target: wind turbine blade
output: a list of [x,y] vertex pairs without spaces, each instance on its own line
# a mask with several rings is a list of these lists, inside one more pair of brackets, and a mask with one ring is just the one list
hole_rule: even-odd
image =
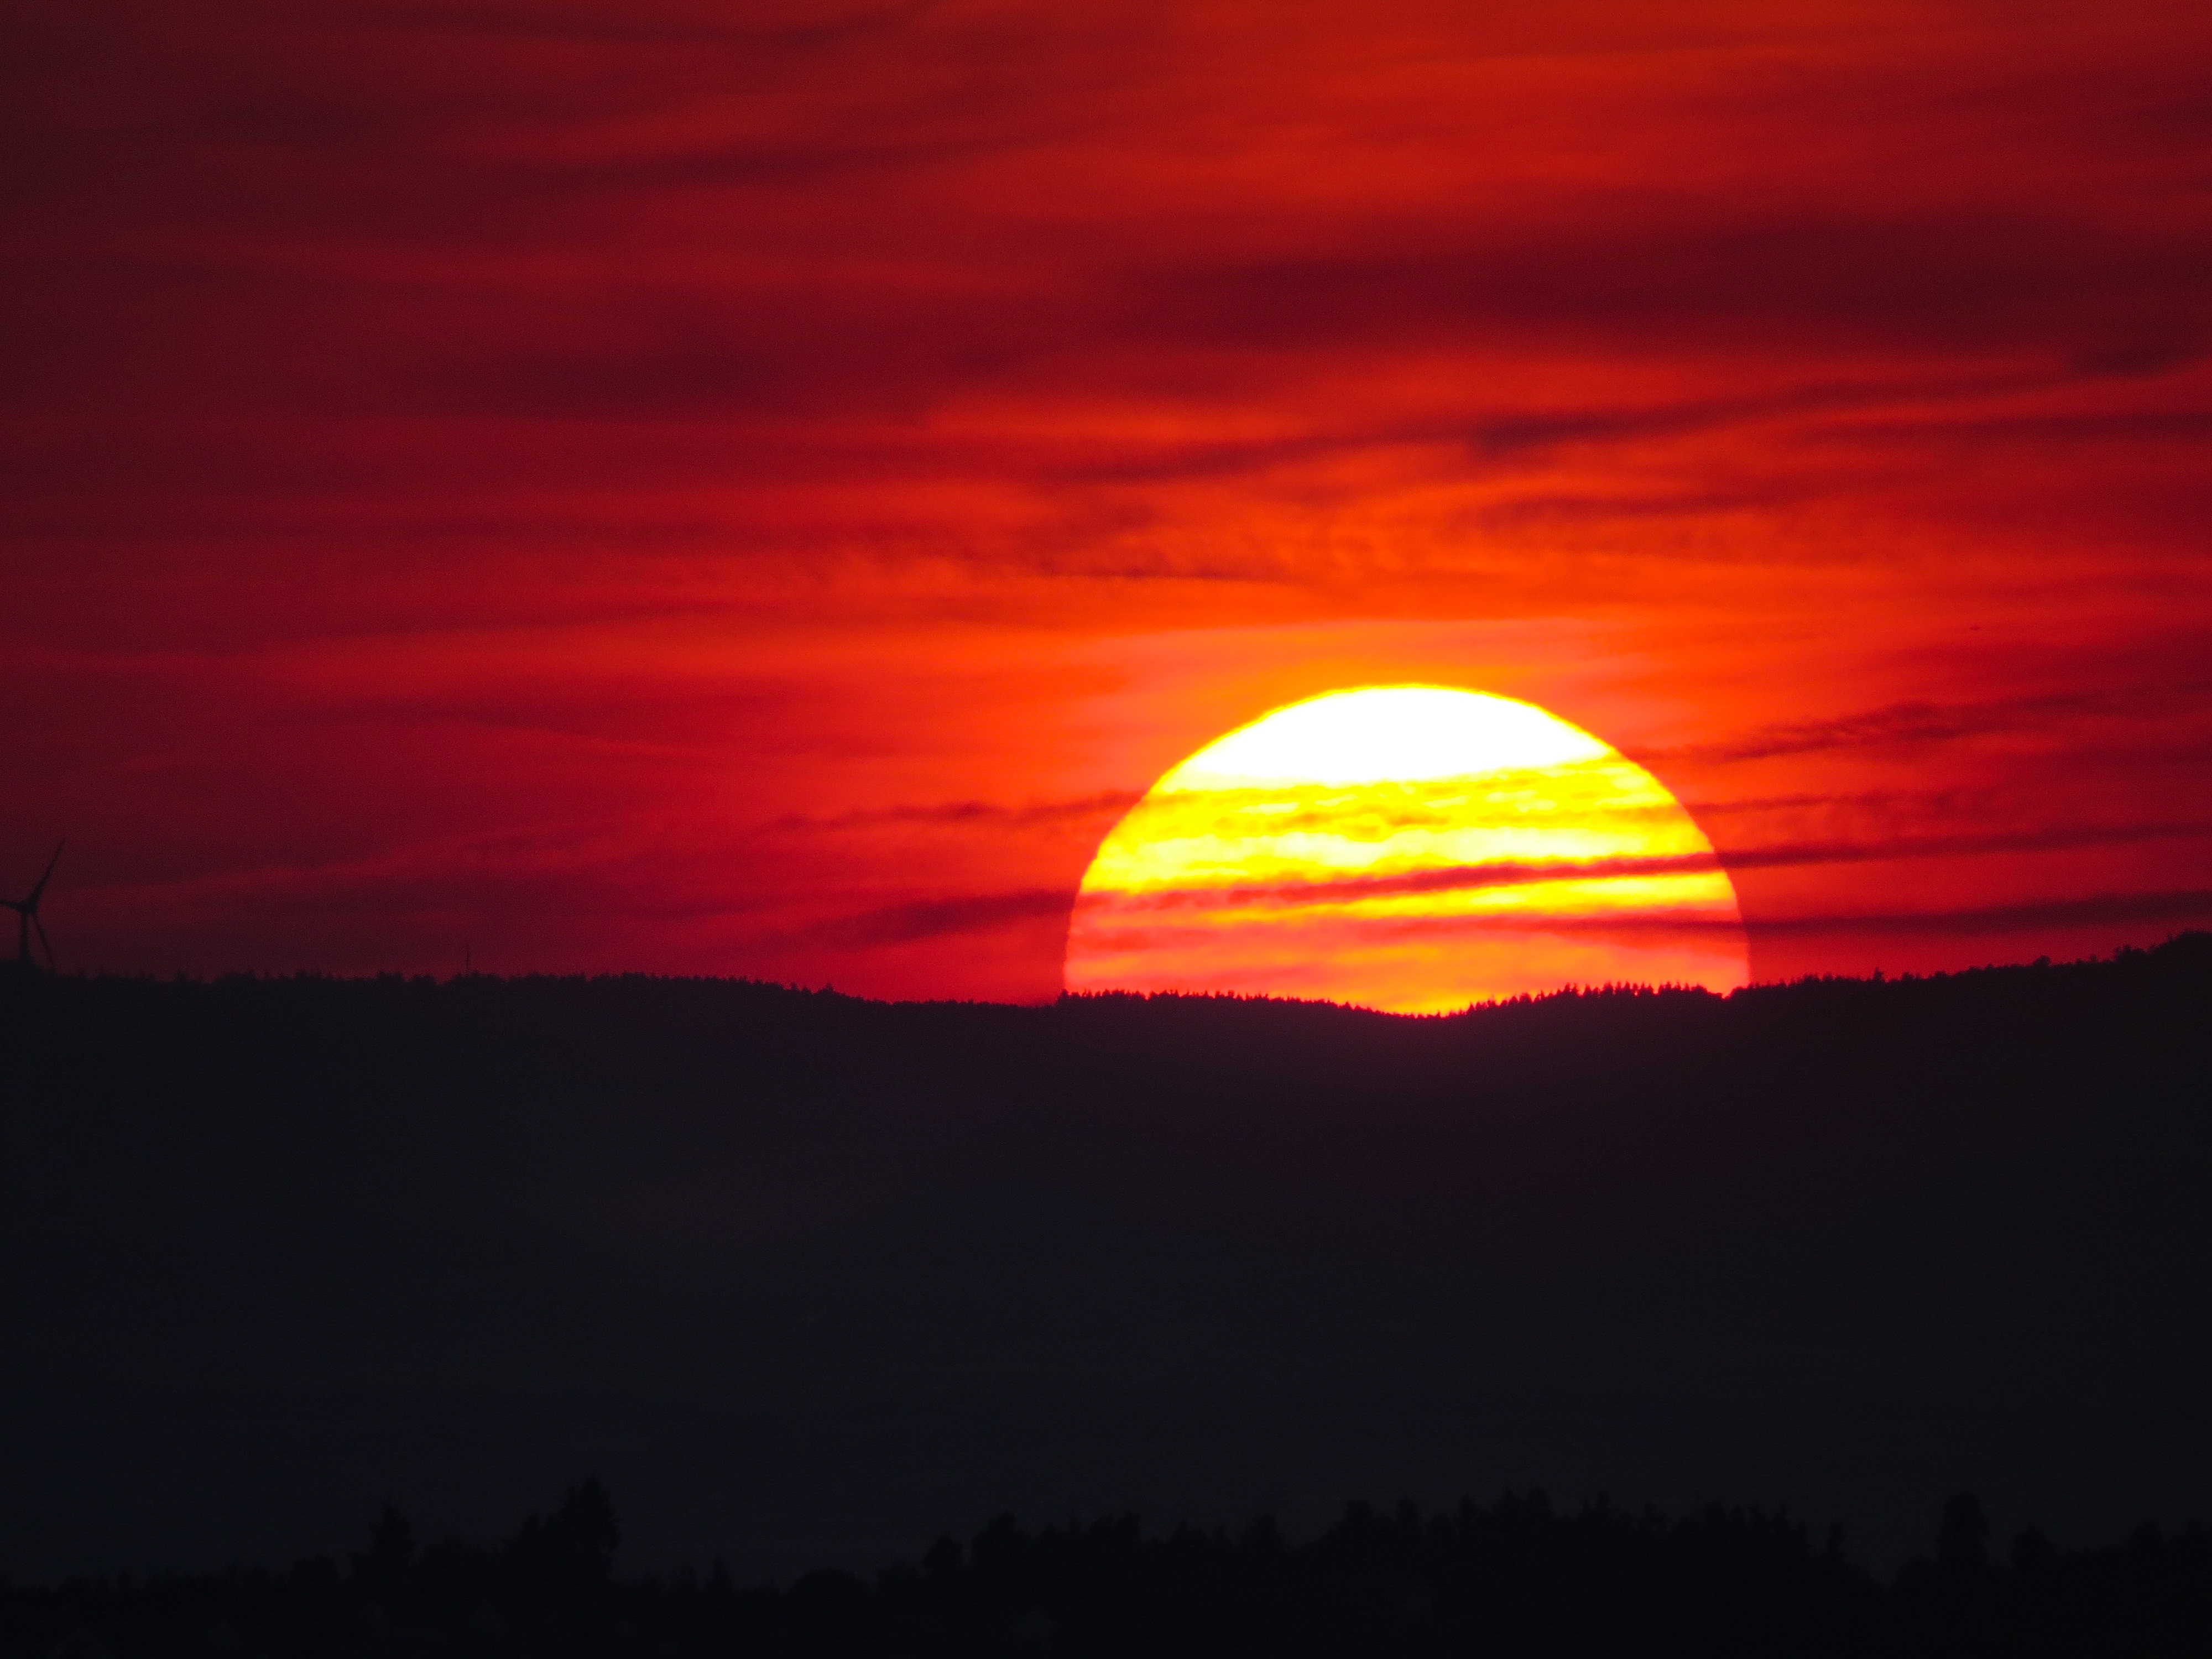
[[47,969],[50,975],[55,972],[54,957],[48,939],[42,925],[33,915],[30,919],[46,956]]
[[58,845],[44,872],[32,890],[27,902],[34,908],[51,877],[66,843],[65,840]]

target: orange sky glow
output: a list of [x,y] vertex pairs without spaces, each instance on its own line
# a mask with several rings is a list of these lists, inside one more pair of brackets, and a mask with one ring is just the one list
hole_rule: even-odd
[[1610,745],[1679,800],[1734,886],[1753,979],[2083,955],[2212,922],[2212,21],[2200,5],[1925,3],[917,3],[882,0],[246,0],[213,10],[95,0],[19,20],[0,75],[7,258],[0,892],[71,837],[44,913],[64,968],[447,972],[614,969],[744,975],[883,996],[1038,1000],[1057,994],[1077,890],[1105,836],[1168,769],[1270,709],[1344,686],[1451,685],[1532,702]]

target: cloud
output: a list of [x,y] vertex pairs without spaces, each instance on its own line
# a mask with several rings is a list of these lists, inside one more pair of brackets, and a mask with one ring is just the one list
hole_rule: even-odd
[[1721,862],[1731,871],[1808,866],[2123,846],[2159,840],[2212,837],[2212,820],[2051,827],[1972,834],[1903,835],[1869,842],[1808,842],[1728,849]]
[[1510,913],[1382,917],[1360,927],[1406,934],[1462,932],[1597,933],[1626,943],[1731,934],[1741,926],[1755,945],[1762,939],[1780,938],[1892,936],[1930,939],[1965,939],[2082,928],[2193,922],[2212,916],[2212,889],[2187,889],[2033,900],[1970,907],[1827,913],[1747,918],[1741,925],[1732,919],[1658,909],[1589,915],[1524,915]]
[[1113,914],[1194,908],[1207,910],[1347,904],[1367,899],[1510,886],[1545,882],[1635,879],[1712,871],[1721,866],[1712,854],[1696,854],[1667,857],[1508,862],[1428,868],[1393,874],[1165,888],[1085,894],[1077,903]]
[[2212,889],[2189,889],[2037,900],[1955,908],[1761,918],[1750,927],[1754,940],[1764,936],[1844,935],[1898,935],[1932,938],[2034,933],[2040,931],[2198,921],[2212,915]]
[[1480,342],[1510,329],[1521,337],[1602,339],[1659,351],[1735,342],[1805,349],[1854,340],[1977,352],[2054,330],[2087,346],[2124,323],[2132,336],[2154,330],[2170,351],[2194,349],[2202,337],[2192,296],[2212,279],[2212,239],[2170,227],[2132,236],[2083,215],[1963,213],[1867,215],[1844,210],[1701,222],[1698,211],[1647,222],[1560,229],[1532,239],[1519,225],[1479,222],[1465,241],[1397,252],[1162,270],[1137,290],[1131,333],[1260,351],[1310,351],[1324,345],[1434,350],[1444,343]]
[[1143,797],[1141,791],[1114,790],[1060,800],[1013,804],[972,800],[859,809],[831,815],[788,814],[757,826],[761,833],[809,833],[915,824],[986,828],[1019,828],[1072,819],[1099,818],[1124,811]]
[[2099,826],[2061,826],[1992,833],[1901,836],[1870,842],[1809,842],[1727,849],[1717,854],[1695,854],[1661,857],[1490,863],[1427,868],[1389,874],[1148,889],[1084,895],[1077,905],[1111,913],[1340,905],[1373,899],[1565,881],[1638,880],[1723,869],[1733,872],[1820,866],[2124,845],[2157,840],[2212,836],[2212,820]]
[[1969,702],[1905,702],[1832,719],[1777,723],[1729,740],[1638,751],[1638,760],[1691,759],[1728,762],[1759,760],[1839,749],[1941,742],[1993,732],[2051,730],[2075,720],[2166,716],[2212,692],[2212,681],[2181,684],[2074,690]]
[[[1600,939],[1613,945],[1640,950],[1748,938],[1753,946],[1778,939],[1844,941],[1873,939],[1961,941],[2090,928],[2132,928],[2148,924],[2181,926],[2212,919],[2212,890],[2193,890],[2111,894],[1971,907],[1815,914],[1747,919],[1662,908],[1610,911],[1592,915],[1485,912],[1348,917],[1334,920],[1346,948],[1389,939],[1434,941],[1439,944],[1499,936]],[[1189,945],[1188,930],[1136,925],[1094,931],[1088,936],[1094,950],[1124,956]]]
[[1019,922],[1066,915],[1073,896],[1061,888],[1033,890],[921,901],[885,907],[822,922],[808,930],[806,938],[811,944],[851,947],[869,947],[910,944],[939,938],[992,931]]

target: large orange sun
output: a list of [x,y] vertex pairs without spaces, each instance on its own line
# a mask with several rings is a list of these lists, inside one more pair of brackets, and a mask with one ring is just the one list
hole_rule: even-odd
[[1279,708],[1211,744],[1164,775],[1105,838],[1083,880],[1071,926],[1064,976],[1069,990],[1233,992],[1328,1000],[1401,1012],[1432,1012],[1572,984],[1679,984],[1727,990],[1747,981],[1747,947],[1735,891],[1704,833],[1656,778],[1589,733],[1527,702],[1460,690],[1414,684],[1334,691]]

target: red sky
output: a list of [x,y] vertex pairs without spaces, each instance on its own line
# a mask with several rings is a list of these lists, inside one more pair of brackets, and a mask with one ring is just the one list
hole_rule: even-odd
[[6,256],[1,859],[10,892],[69,835],[46,916],[64,968],[454,971],[621,969],[750,975],[895,996],[1048,997],[1076,881],[1116,813],[1166,767],[1267,707],[1341,684],[1428,680],[1533,699],[1637,757],[1690,805],[1735,878],[1760,978],[2085,954],[2212,921],[2212,16],[2198,3],[1039,3],[767,0],[238,0],[219,6],[9,5],[0,91]]

